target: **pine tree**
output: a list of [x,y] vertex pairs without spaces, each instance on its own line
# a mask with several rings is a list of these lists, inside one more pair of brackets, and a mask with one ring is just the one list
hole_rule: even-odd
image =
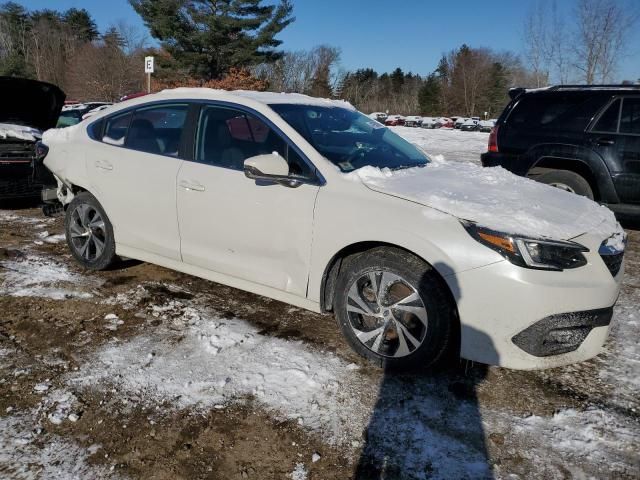
[[397,93],[399,92],[405,82],[405,75],[401,68],[397,67],[390,75],[392,87],[394,92]]
[[421,113],[424,114],[434,115],[439,113],[440,97],[440,83],[436,75],[432,73],[427,78],[425,82],[418,92],[418,100]]
[[73,33],[77,40],[84,42],[96,40],[99,34],[96,23],[86,9],[80,9],[72,8],[63,13],[62,18],[64,23],[70,30]]
[[193,75],[203,80],[219,78],[232,67],[243,67],[266,61],[271,61],[280,57],[282,53],[275,50],[281,43],[275,36],[294,20],[290,0],[282,0],[276,5],[266,5],[263,0],[129,0],[131,5],[142,18],[153,36],[162,42],[163,48],[173,56],[179,64]]

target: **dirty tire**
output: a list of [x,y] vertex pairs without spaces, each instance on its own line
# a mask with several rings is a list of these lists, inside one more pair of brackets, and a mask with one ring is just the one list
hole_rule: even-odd
[[[72,200],[67,209],[65,217],[65,233],[67,244],[73,256],[84,268],[92,270],[105,270],[116,261],[115,243],[112,225],[104,210],[96,198],[88,192],[81,192]],[[90,230],[90,234],[86,233]]]
[[[452,299],[445,283],[432,267],[410,253],[403,250],[389,247],[379,247],[348,257],[343,262],[337,283],[333,306],[336,319],[343,334],[352,348],[359,354],[379,366],[395,370],[410,370],[429,367],[438,361],[452,342],[455,330],[453,326],[457,320]],[[367,312],[374,311],[376,318],[355,311],[354,292],[361,292],[360,300],[365,300]],[[381,293],[385,284],[390,284],[386,298],[380,294],[381,302],[370,301],[373,290],[371,283],[375,281]],[[410,292],[415,300],[409,302],[399,311],[391,306],[404,303],[396,299],[405,296],[397,290]],[[426,311],[426,324],[419,318],[424,318],[421,309],[419,316],[408,313],[410,305],[418,305]],[[377,346],[378,337],[371,337],[364,343],[358,338],[365,338],[381,328],[386,334]],[[411,333],[402,335],[399,330]],[[362,304],[355,309],[362,311]]]
[[588,198],[593,200],[594,196],[592,188],[586,179],[580,175],[574,172],[566,170],[554,170],[547,173],[543,174],[535,179],[539,182],[554,186],[559,188]]

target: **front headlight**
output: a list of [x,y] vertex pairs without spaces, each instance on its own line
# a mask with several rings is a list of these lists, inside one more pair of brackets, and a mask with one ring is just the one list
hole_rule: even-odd
[[499,253],[512,263],[519,266],[527,268],[559,271],[581,267],[587,264],[587,260],[582,253],[590,251],[586,247],[575,242],[528,238],[487,229],[472,223],[463,223],[464,227],[474,239]]

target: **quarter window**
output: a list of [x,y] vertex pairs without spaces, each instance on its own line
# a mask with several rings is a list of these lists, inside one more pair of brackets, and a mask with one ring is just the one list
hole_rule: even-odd
[[620,121],[620,133],[635,134],[640,134],[640,99],[636,98],[625,98],[623,102],[622,111]]
[[211,165],[240,171],[244,170],[244,160],[254,156],[276,152],[288,161],[291,176],[302,178],[313,178],[311,169],[280,135],[260,119],[242,111],[228,108],[206,106],[201,110],[196,147],[196,161]]
[[131,111],[124,114],[114,116],[108,119],[106,125],[102,140],[105,143],[122,146],[125,142],[125,138],[132,116]]
[[188,105],[161,105],[140,109],[136,111],[131,121],[124,146],[128,148],[149,153],[177,157],[179,149],[180,141],[188,110]]
[[620,100],[618,99],[610,105],[597,122],[594,127],[593,130],[597,132],[602,132],[613,133],[617,132],[618,128],[618,122],[620,110]]

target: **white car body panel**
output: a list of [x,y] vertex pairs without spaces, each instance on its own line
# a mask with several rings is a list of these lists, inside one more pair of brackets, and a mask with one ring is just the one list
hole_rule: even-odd
[[[180,228],[182,259],[185,263],[197,266],[304,297],[306,292],[311,252],[315,199],[320,187],[306,184],[292,189],[275,184],[258,186],[241,171],[215,167],[193,162],[183,162],[178,178],[178,190],[177,199]],[[188,188],[194,184],[198,189]],[[202,212],[194,215],[190,212]],[[225,225],[231,228],[220,228]]]
[[[587,233],[582,239],[590,249],[588,265],[574,271],[556,272],[530,270],[513,265],[496,252],[474,240],[455,217],[407,199],[371,189],[358,178],[343,174],[265,103],[292,103],[291,96],[273,94],[233,93],[204,89],[178,89],[131,100],[114,106],[69,129],[64,141],[52,145],[44,164],[66,185],[75,185],[92,192],[104,207],[114,226],[117,254],[170,268],[320,312],[323,278],[332,259],[344,248],[363,242],[386,243],[409,250],[433,266],[446,282],[457,304],[461,329],[461,356],[472,360],[521,369],[551,367],[586,359],[598,354],[609,327],[595,327],[577,351],[545,358],[528,355],[510,341],[512,336],[548,315],[613,306],[619,291],[622,272],[614,279],[598,256],[598,246],[605,238],[591,238]],[[248,108],[268,118],[313,163],[323,179],[322,186],[305,184],[295,189],[276,185],[262,186],[244,176],[243,172],[145,153],[138,153],[90,139],[86,131],[87,125],[122,109],[163,100],[227,102]],[[294,102],[315,101],[326,106],[326,101],[294,97]],[[111,163],[113,170],[100,169],[95,162]]]

